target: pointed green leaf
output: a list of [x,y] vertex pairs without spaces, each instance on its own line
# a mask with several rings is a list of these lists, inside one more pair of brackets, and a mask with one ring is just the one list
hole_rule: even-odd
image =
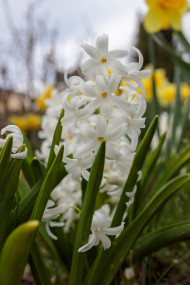
[[35,182],[36,182],[43,177],[44,177],[46,169],[45,167],[40,161],[37,157],[34,157],[31,162],[30,166],[32,170],[34,176]]
[[[3,243],[5,239],[8,226],[9,220],[10,215],[13,204],[14,197],[17,190],[19,179],[20,171],[22,164],[22,160],[20,159],[13,159],[13,161],[11,164],[11,168],[10,166],[3,188],[1,195],[2,193],[2,198],[0,201],[0,218],[1,216],[0,225],[0,250],[1,250]],[[24,145],[21,147],[21,151],[24,151],[25,146]]]
[[181,31],[177,32],[179,38],[181,42],[185,48],[188,53],[190,54],[190,44],[187,39]]
[[156,231],[152,233],[150,233],[138,239],[132,254],[133,258],[133,263],[140,260],[154,252],[161,249],[161,248],[172,245],[172,244],[176,243],[190,239],[190,220],[185,222],[167,226]]
[[44,211],[47,203],[50,196],[51,191],[53,190],[56,184],[56,180],[57,180],[61,164],[63,158],[63,154],[64,146],[61,146],[59,151],[52,164],[45,178],[39,193],[31,215],[31,220],[38,219],[36,220],[41,220]]
[[26,222],[30,217],[35,204],[36,199],[41,188],[43,182],[43,178],[39,180],[33,187],[25,196],[20,202],[17,207],[15,207],[12,211],[10,216],[10,220],[8,229],[9,232],[13,230],[16,226],[17,225]]
[[171,158],[164,171],[160,176],[153,188],[151,192],[152,194],[152,195],[168,181],[178,173],[182,167],[190,161],[190,146],[187,147],[187,148],[180,153],[177,157]]
[[48,271],[45,266],[44,261],[42,257],[38,246],[36,242],[33,242],[31,249],[31,251],[29,257],[29,262],[31,270],[37,285],[52,285],[52,283],[51,283]]
[[64,108],[61,112],[59,119],[57,123],[56,129],[55,129],[53,138],[50,151],[49,157],[47,165],[47,169],[48,171],[55,158],[55,150],[54,152],[55,145],[59,145],[61,138],[62,130],[61,119],[63,118],[64,114]]
[[0,259],[0,285],[20,285],[22,277],[27,260],[32,243],[36,232],[39,225],[39,221],[30,221],[20,226],[13,231],[9,236],[6,241],[1,254]]
[[9,162],[12,148],[13,138],[14,137],[10,136],[7,141],[1,152],[0,157],[0,171],[1,175],[0,184],[0,202],[2,198],[3,186],[4,183],[8,173],[8,170],[10,166]]
[[22,167],[22,171],[23,169],[24,176],[31,188],[32,187],[33,187],[35,183],[35,178],[31,167],[30,166],[29,160],[25,159],[23,162]]
[[113,244],[112,247],[105,251],[101,251],[95,261],[87,277],[85,284],[91,285],[102,284],[106,285],[110,284],[114,274],[116,273],[120,264],[124,258],[129,252],[137,238],[139,237],[142,231],[152,217],[161,206],[178,190],[186,184],[190,182],[190,174],[183,174],[174,179],[168,183],[157,192],[147,204],[144,208],[128,227],[125,227],[123,231]]
[[131,169],[126,182],[122,193],[118,204],[116,210],[114,217],[112,221],[112,225],[110,226],[114,227],[120,225],[124,214],[126,210],[126,202],[128,202],[128,197],[126,196],[126,192],[132,192],[137,181],[138,177],[138,172],[141,170],[147,154],[154,134],[156,129],[158,118],[158,116],[156,116],[149,127],[144,137],[139,146],[135,155]]
[[88,241],[90,230],[93,215],[96,201],[96,196],[97,196],[102,179],[104,166],[105,154],[105,142],[103,142],[100,147],[98,152],[96,156],[90,172],[90,176],[83,202],[81,215],[78,223],[76,235],[72,260],[71,274],[70,279],[70,285],[78,285],[82,284],[83,272],[84,269],[85,255],[84,253],[78,253],[78,249]]

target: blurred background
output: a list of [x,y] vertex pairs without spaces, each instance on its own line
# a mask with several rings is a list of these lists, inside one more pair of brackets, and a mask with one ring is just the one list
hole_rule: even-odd
[[[45,99],[49,98],[54,88],[61,90],[65,88],[63,76],[66,68],[73,65],[74,69],[73,74],[77,74],[81,75],[80,67],[85,55],[81,47],[81,43],[85,42],[94,44],[96,37],[103,33],[108,33],[110,40],[110,48],[130,49],[131,46],[135,46],[140,49],[144,57],[144,68],[150,61],[147,40],[147,35],[145,32],[142,24],[144,16],[148,9],[144,0],[118,0],[117,3],[108,1],[90,1],[84,0],[78,1],[74,0],[68,1],[64,1],[58,0],[54,1],[48,0],[41,1],[11,0],[1,0],[0,13],[0,129],[8,123],[16,123],[23,131],[32,131],[40,128],[40,117],[43,113],[45,109]],[[166,53],[156,46],[157,68],[163,68],[162,75],[167,76],[168,82],[173,80],[173,66]],[[190,26],[190,16],[187,12],[183,17],[182,21],[184,35],[190,40],[190,33],[188,33]],[[163,31],[166,40],[171,47],[174,44],[172,38],[172,30]],[[169,95],[175,97],[174,92],[169,89]],[[131,53],[129,53],[129,60],[131,60]],[[146,95],[151,97],[151,93]]]

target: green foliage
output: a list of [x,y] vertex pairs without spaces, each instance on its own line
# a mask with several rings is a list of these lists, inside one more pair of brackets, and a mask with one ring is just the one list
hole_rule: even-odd
[[39,225],[39,221],[30,221],[24,224],[23,224],[15,229],[8,237],[3,247],[0,258],[0,284],[5,285],[13,285],[11,284],[19,285],[21,284],[21,280],[28,257],[34,238],[34,237]]

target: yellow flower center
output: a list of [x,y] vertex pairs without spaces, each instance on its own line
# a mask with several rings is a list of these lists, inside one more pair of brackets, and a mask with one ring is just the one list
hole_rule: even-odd
[[104,140],[104,137],[97,137],[97,140],[101,142],[102,141]]
[[186,2],[186,0],[156,0],[159,2],[157,2],[161,9],[162,8],[164,10],[174,9],[175,10],[181,9],[185,4]]
[[104,98],[108,97],[107,96],[107,92],[103,92],[102,94],[101,92],[101,96]]
[[107,61],[108,60],[104,57],[102,57],[100,61],[102,63],[106,63]]

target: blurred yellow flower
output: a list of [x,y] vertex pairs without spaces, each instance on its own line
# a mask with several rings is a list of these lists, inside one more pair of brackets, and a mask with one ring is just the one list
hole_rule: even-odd
[[41,116],[34,114],[30,113],[25,116],[26,124],[28,130],[35,130],[40,128],[41,122]]
[[22,118],[24,117],[16,116],[11,116],[9,119],[11,123],[15,124],[17,126],[22,130],[20,131],[25,131],[26,129],[26,123],[25,119]]
[[178,31],[181,30],[181,19],[183,15],[188,9],[188,5],[187,0],[146,0],[147,5],[149,6],[149,10],[146,15],[144,21],[144,26],[147,32],[152,33],[153,33],[157,32],[162,29],[168,29],[169,26],[172,26],[173,29]]
[[46,102],[45,104],[46,99],[52,98],[51,97],[51,95],[54,88],[51,86],[47,88],[44,93],[35,100],[35,103],[38,108],[43,111],[44,110],[46,109]]
[[176,85],[173,83],[168,82],[166,81],[161,87],[157,89],[157,94],[159,102],[162,107],[167,107],[170,103],[174,102],[176,94]]
[[180,91],[181,97],[183,100],[190,98],[190,86],[186,83],[182,83],[180,87]]
[[41,116],[31,113],[30,113],[23,116],[13,116],[9,118],[10,122],[18,126],[22,131],[35,130],[39,129],[41,124]]

